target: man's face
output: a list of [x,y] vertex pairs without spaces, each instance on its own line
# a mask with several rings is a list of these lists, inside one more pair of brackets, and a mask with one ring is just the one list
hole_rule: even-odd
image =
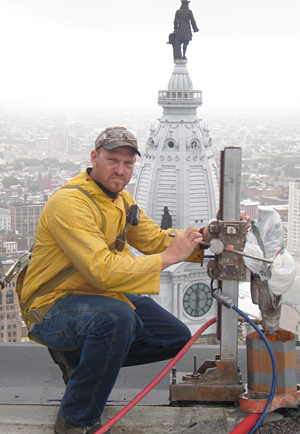
[[131,178],[136,160],[135,151],[130,147],[124,146],[126,147],[120,147],[109,151],[104,148],[100,148],[98,151],[94,150],[91,153],[91,160],[93,167],[91,174],[91,177],[102,184],[106,188],[110,191],[116,193],[120,192],[129,182]]

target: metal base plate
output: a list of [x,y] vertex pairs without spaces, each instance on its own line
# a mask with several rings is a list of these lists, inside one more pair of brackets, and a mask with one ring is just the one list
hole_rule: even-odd
[[[199,368],[197,372],[193,374],[173,373],[172,382],[170,386],[170,401],[239,401],[239,396],[245,391],[240,373],[234,360],[220,360],[216,359],[215,361],[207,361]],[[176,377],[180,378],[179,383]]]

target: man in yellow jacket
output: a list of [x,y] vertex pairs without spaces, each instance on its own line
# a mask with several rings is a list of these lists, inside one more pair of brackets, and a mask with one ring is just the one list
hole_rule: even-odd
[[[139,209],[130,194],[124,190],[131,177],[138,152],[136,137],[124,127],[114,127],[105,129],[97,138],[91,156],[92,167],[74,178],[51,196],[43,210],[38,224],[32,257],[19,292],[21,310],[32,338],[50,347],[76,356],[75,369],[66,376],[66,388],[54,429],[57,434],[93,434],[101,427],[100,418],[121,367],[159,361],[175,356],[190,338],[190,332],[184,324],[148,297],[142,297],[141,294],[157,294],[159,290],[160,272],[170,265],[186,260],[197,262],[201,261],[199,245],[203,238],[202,231],[192,227],[179,231],[174,229],[162,230]],[[144,255],[133,257],[126,242]],[[129,210],[133,211],[135,219],[128,220]],[[170,232],[176,234],[175,239],[169,236]]]

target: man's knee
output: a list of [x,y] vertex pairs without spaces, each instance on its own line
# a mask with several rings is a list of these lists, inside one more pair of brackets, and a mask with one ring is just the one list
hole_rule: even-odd
[[185,344],[186,343],[190,340],[191,336],[191,334],[190,330],[185,324],[181,322],[181,326],[180,329],[183,343]]
[[176,341],[181,343],[183,347],[187,341],[188,342],[191,337],[191,333],[188,327],[180,320],[161,306],[155,301],[149,297],[140,297],[131,302],[135,305],[137,314],[141,316],[142,319],[148,326],[148,322],[150,319],[150,323],[155,325],[155,327],[160,327],[162,331],[165,330],[169,330],[173,334],[174,330],[176,330]]

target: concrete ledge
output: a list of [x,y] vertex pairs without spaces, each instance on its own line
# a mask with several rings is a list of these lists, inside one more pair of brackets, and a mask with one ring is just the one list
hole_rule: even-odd
[[[110,429],[112,434],[161,434],[165,433],[180,434],[197,434],[202,433],[225,434],[230,433],[242,418],[237,419],[230,416],[234,409],[215,407],[202,407],[198,406],[186,408],[178,407],[148,407],[140,406],[134,408]],[[53,428],[59,407],[51,406],[32,406],[24,405],[20,406],[10,405],[0,405],[0,432],[7,434],[53,434]],[[105,423],[121,410],[122,406],[107,406],[103,414],[102,421]]]
[[[53,434],[53,428],[61,399],[65,389],[60,370],[52,361],[46,348],[33,343],[23,343],[19,344],[0,344],[1,357],[0,362],[0,433],[11,434]],[[203,404],[197,404],[192,407],[169,407],[169,389],[170,379],[168,374],[145,398],[111,429],[111,434],[162,434],[166,433],[177,434],[226,434],[231,432],[246,415],[238,413],[234,406],[221,403],[209,405]],[[161,362],[152,364],[126,368],[122,368],[115,386],[112,392],[102,418],[103,423],[109,420],[159,374],[168,362]],[[193,372],[194,356],[197,355],[199,368],[205,360],[214,360],[219,351],[219,346],[208,346],[194,345],[191,349],[176,365],[178,372]],[[247,379],[246,348],[240,345],[238,356],[238,362],[245,384]],[[300,349],[297,347],[297,355],[298,367],[300,358]],[[298,383],[300,381],[297,371]]]

